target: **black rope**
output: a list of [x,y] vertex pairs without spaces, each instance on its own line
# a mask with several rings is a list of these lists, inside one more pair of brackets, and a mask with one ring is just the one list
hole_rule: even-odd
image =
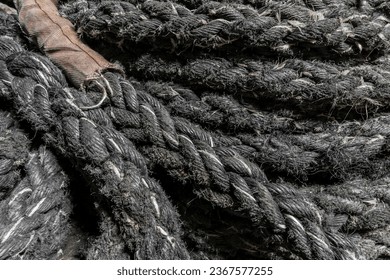
[[376,4],[354,7],[345,1],[256,1],[255,7],[231,2],[199,1],[190,9],[186,7],[187,1],[178,1],[174,2],[156,1],[127,2],[123,1],[107,1],[95,3],[79,0],[63,6],[62,11],[75,25],[82,37],[108,42],[122,49],[130,50],[139,47],[140,51],[157,49],[159,51],[163,49],[178,53],[195,48],[220,50],[241,51],[246,49],[257,50],[263,54],[290,56],[303,56],[312,52],[337,58],[341,56],[361,56],[365,57],[387,53],[389,38],[386,17],[381,14],[381,8]]
[[20,129],[14,120],[15,116],[6,111],[0,111],[0,224],[0,259],[56,259],[64,257],[67,242],[71,233],[69,223],[72,210],[68,192],[68,179],[58,164],[54,155],[43,145],[36,149],[32,147],[27,135]]
[[[84,179],[95,203],[100,234],[92,239],[84,255],[91,259],[140,259],[233,258],[316,259],[385,258],[389,256],[388,227],[390,219],[388,185],[388,65],[386,53],[386,12],[380,4],[366,1],[360,9],[351,9],[349,1],[295,1],[294,5],[272,1],[243,1],[239,3],[188,1],[165,2],[149,1],[133,3],[115,1],[98,3],[82,1],[66,4],[61,9],[77,26],[82,36],[109,42],[122,50],[134,45],[147,46],[135,57],[122,56],[122,62],[141,82],[108,71],[82,91],[68,87],[63,74],[48,59],[27,50],[11,37],[0,37],[0,76],[1,98],[13,106],[19,118],[31,125],[30,130],[59,156],[72,163]],[[230,28],[269,21],[258,35],[272,36],[260,45],[275,54],[294,56],[299,53],[281,52],[280,43],[292,42],[314,54],[318,48],[331,53],[346,43],[351,51],[339,52],[343,59],[331,62],[324,59],[287,58],[276,62],[267,57],[254,54],[231,55],[240,44],[249,48],[256,48],[241,30],[230,34]],[[22,38],[14,25],[7,24],[3,35]],[[190,36],[172,36],[176,32],[174,28],[189,28]],[[173,46],[180,57],[167,57],[162,50]],[[273,31],[290,30],[278,39]],[[361,60],[374,53],[369,62]],[[208,52],[205,48],[214,48],[216,52]],[[339,16],[350,19],[339,22]],[[323,18],[311,18],[313,14]]]

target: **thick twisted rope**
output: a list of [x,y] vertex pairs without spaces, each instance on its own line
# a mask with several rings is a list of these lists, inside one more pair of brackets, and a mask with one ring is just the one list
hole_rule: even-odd
[[[356,113],[363,115],[380,110],[386,110],[388,85],[388,66],[386,55],[374,63],[378,65],[367,65],[352,67],[348,65],[340,65],[307,60],[290,59],[276,63],[272,61],[256,58],[247,57],[231,60],[208,55],[204,58],[188,58],[184,56],[178,60],[166,59],[148,54],[132,62],[129,69],[130,73],[145,78],[152,79],[156,78],[170,80],[205,89],[210,89],[232,93],[239,93],[251,98],[255,96],[261,98],[263,108],[271,109],[277,106],[282,107],[281,103],[295,106],[306,112],[308,111],[315,115],[319,111],[342,120],[346,117],[356,116]],[[165,9],[170,4],[165,2],[147,1],[138,8],[126,3],[108,5],[101,3],[102,10],[119,17],[128,9],[129,15],[144,18],[147,16],[139,16],[138,9],[150,10],[154,17],[166,17]],[[112,27],[109,32],[111,41],[118,44],[123,44],[123,40],[115,37],[123,33]],[[104,22],[99,25],[99,30],[105,30],[104,26],[116,21],[102,16],[95,19]],[[207,7],[215,5],[226,5],[222,3],[204,3]],[[85,6],[82,10],[90,12],[93,7],[86,8],[84,1],[80,6]],[[338,3],[328,3],[332,10],[337,8]],[[374,13],[372,9],[365,7],[365,13]],[[153,28],[155,34],[158,29],[162,26],[157,24]],[[162,47],[163,43],[151,43],[156,46]],[[300,3],[304,5],[317,6],[312,3]],[[361,37],[370,38],[366,33]],[[162,9],[152,9],[153,5]],[[92,34],[97,34],[100,32],[95,30]],[[351,10],[348,6],[343,10]],[[277,8],[269,8],[271,12]],[[374,49],[381,49],[375,45]],[[136,34],[145,34],[143,31]],[[378,33],[381,38],[383,33]],[[376,41],[369,38],[370,42]],[[238,34],[246,34],[244,31]],[[271,6],[276,4],[271,2]]]
[[311,115],[316,114],[320,111],[325,114],[342,120],[349,117],[355,117],[356,113],[366,116],[372,112],[388,110],[388,98],[389,84],[388,79],[389,75],[387,57],[382,57],[377,63],[353,67],[307,60],[289,59],[279,63],[250,59],[239,59],[235,61],[219,58],[196,59],[183,63],[179,61],[166,59],[148,54],[140,57],[129,66],[130,73],[139,77],[151,79],[158,77],[163,80],[174,81],[200,89],[205,89],[233,94],[239,94],[249,101],[256,102],[261,106],[270,109],[289,107],[290,109],[294,108]]
[[162,100],[172,114],[185,118],[199,124],[208,129],[217,129],[237,136],[241,141],[240,146],[249,145],[245,156],[272,170],[271,172],[286,172],[302,178],[309,176],[321,176],[345,179],[358,175],[373,178],[379,178],[385,175],[390,162],[382,156],[388,150],[386,138],[389,132],[387,128],[388,115],[370,119],[363,123],[357,122],[346,122],[342,124],[313,121],[300,121],[274,114],[251,112],[229,97],[212,94],[204,93],[201,99],[197,98],[192,91],[180,86],[154,82],[150,82],[145,85],[149,93]]
[[[162,160],[165,165],[169,163],[162,155],[175,154],[169,151],[181,146],[176,152],[186,156],[191,167],[192,179],[200,185],[204,184],[211,185],[214,189],[202,188],[198,194],[224,208],[233,206],[234,200],[248,214],[255,226],[268,225],[272,233],[271,237],[275,238],[275,234],[288,234],[295,237],[291,244],[280,244],[289,247],[303,258],[350,258],[352,251],[339,249],[346,248],[354,250],[352,245],[344,241],[333,245],[327,236],[339,235],[340,233],[328,231],[327,227],[321,223],[321,215],[306,198],[288,184],[269,184],[259,167],[241,156],[233,147],[223,149],[228,143],[217,143],[222,140],[229,142],[229,138],[216,138],[191,125],[188,121],[176,119],[173,124],[168,114],[158,101],[146,94],[135,90],[130,83],[114,74],[107,73],[106,78],[112,91],[112,106],[122,108],[142,118],[143,127],[133,129],[131,134],[125,132],[126,136],[135,135],[134,141],[141,140],[155,143],[152,147],[144,149],[144,153],[157,163]],[[146,170],[141,156],[131,150],[134,145],[109,125],[111,119],[100,109],[94,109],[83,112],[77,102],[83,102],[82,106],[90,106],[90,101],[84,94],[71,90],[53,90],[51,95],[46,81],[55,80],[51,83],[54,88],[59,86],[60,77],[53,76],[54,70],[47,71],[52,64],[40,57],[21,52],[7,63],[7,67],[13,75],[21,75],[16,70],[18,64],[34,56],[36,63],[29,76],[36,79],[14,77],[12,82],[15,104],[22,117],[30,120],[36,129],[46,133],[45,139],[67,156],[88,163],[83,169],[100,186],[99,193],[111,204],[110,208],[123,231],[128,234],[126,241],[129,247],[130,239],[137,235],[136,227],[141,227],[139,217],[145,219],[153,225],[151,216],[158,217],[166,223],[171,222],[174,214],[163,209],[162,205],[169,204],[157,202],[162,195],[158,193],[157,185],[151,180],[133,178],[138,174],[143,174]],[[161,245],[147,244],[142,246],[164,246],[165,250],[178,250],[178,245],[174,246],[171,233],[167,231],[168,226],[155,225],[142,239],[135,242],[165,242]],[[142,193],[137,192],[132,204],[126,184],[134,186],[138,181],[147,191],[146,183],[152,191],[149,197]],[[150,201],[151,211],[147,214],[141,207],[147,206],[142,201]],[[292,229],[300,225],[305,231],[299,233]],[[125,162],[119,155],[124,155],[133,162]],[[132,217],[124,211],[128,209],[136,214]],[[160,240],[148,236],[148,234],[160,235]],[[137,254],[149,253],[146,248]],[[137,129],[142,136],[137,140]],[[62,118],[54,122],[56,115]],[[127,197],[126,202],[123,198],[124,191]],[[169,258],[168,253],[164,253],[164,258]],[[44,74],[45,80],[40,76],[39,72]],[[118,187],[121,193],[114,193]],[[29,72],[24,68],[25,76]],[[47,133],[51,129],[56,129],[51,133]],[[278,240],[271,240],[273,245]],[[174,135],[176,129],[180,134]],[[333,240],[344,240],[342,237]],[[39,108],[43,103],[45,108]],[[163,218],[170,218],[169,222]]]
[[7,112],[0,110],[0,243],[0,259],[57,259],[63,257],[67,241],[70,235],[70,228],[69,224],[71,209],[68,191],[68,179],[57,162],[54,156],[45,146],[41,146],[37,149],[32,149],[28,136],[19,129],[13,120],[14,116]]
[[112,127],[108,118],[100,109],[92,113],[84,112],[74,103],[75,98],[82,97],[83,93],[64,88],[66,84],[63,75],[50,61],[34,54],[25,52],[21,47],[12,41],[5,38],[1,40],[5,49],[12,50],[12,56],[1,57],[7,60],[7,68],[2,71],[10,80],[6,80],[6,84],[11,84],[11,91],[7,92],[5,97],[11,99],[23,118],[31,123],[37,131],[44,134],[45,141],[59,152],[73,161],[93,183],[98,195],[109,208],[125,239],[127,247],[135,258],[161,258],[165,259],[182,258],[187,258],[188,254],[180,238],[180,232],[177,215],[158,184],[148,176],[144,158],[137,152],[132,143]]
[[[359,180],[346,181],[339,185],[328,186],[324,189],[324,185],[306,187],[307,193],[320,207],[330,213],[336,213],[346,215],[340,220],[331,218],[330,223],[334,223],[334,227],[341,227],[348,232],[361,232],[364,241],[356,241],[364,250],[366,255],[386,257],[389,253],[388,240],[389,234],[386,230],[390,216],[388,198],[389,194],[387,173],[388,167],[384,167],[389,163],[383,163],[382,168],[374,167],[370,170],[371,175],[379,171],[375,176],[385,177],[377,181]],[[336,151],[337,157],[332,164],[326,164],[322,167],[334,165],[338,170],[343,169],[342,165],[348,161],[351,163],[371,148],[367,147],[383,138],[382,147],[377,151],[379,156],[377,160],[365,158],[369,163],[375,165],[377,161],[386,160],[387,153],[384,149],[387,145],[385,140],[388,136],[388,114],[360,123],[356,121],[339,124],[329,124],[319,133],[306,133],[302,135],[296,130],[297,135],[290,135],[295,131],[287,130],[283,136],[292,139],[300,139],[299,143],[309,146],[326,148],[322,151],[329,156]],[[179,86],[153,82],[148,82],[147,87],[150,93],[164,100],[167,107],[173,112],[180,110],[181,116],[200,122],[203,126],[226,130],[233,132],[239,123],[236,118],[242,122],[245,128],[245,122],[260,130],[262,126],[268,127],[267,123],[261,121],[257,126],[252,123],[258,119],[255,112],[253,116],[246,109],[227,97],[204,94],[201,100],[196,98],[190,90]],[[365,176],[364,163],[358,163],[357,176]],[[362,149],[354,155],[350,152],[363,144]],[[329,139],[339,139],[332,143],[326,143]],[[217,122],[227,117],[229,122]],[[277,127],[272,120],[267,119],[271,125]],[[279,141],[284,138],[279,135],[275,135]],[[352,177],[352,171],[348,169],[348,174]],[[287,145],[292,150],[295,145]],[[317,172],[322,172],[320,167]],[[303,122],[300,126],[304,126]]]
[[[390,256],[389,229],[389,194],[389,176],[379,180],[373,181],[358,179],[338,185],[329,186],[325,189],[320,186],[310,186],[310,188],[305,188],[305,192],[322,208],[330,212],[344,214],[339,216],[342,220],[344,230],[348,232],[359,232],[354,237],[354,241],[364,253],[366,257],[374,259],[379,258],[387,258]],[[339,226],[337,220],[336,218],[335,227]]]
[[[322,5],[309,5],[276,1],[266,1],[256,9],[246,5],[232,3],[210,2],[198,3],[192,11],[178,3],[158,1],[146,1],[138,5],[122,1],[106,1],[95,4],[81,0],[62,6],[62,11],[75,25],[81,37],[112,43],[122,49],[130,50],[139,47],[141,52],[146,47],[151,50],[158,48],[180,53],[188,49],[200,48],[211,49],[225,49],[239,51],[247,49],[260,51],[264,53],[294,56],[321,53],[338,57],[348,55],[367,56],[386,53],[389,45],[389,35],[388,18],[371,7],[365,7],[363,11],[340,1]],[[311,9],[316,6],[316,11]]]
[[[328,214],[324,216],[312,202],[292,185],[285,183],[269,183],[257,165],[250,160],[254,141],[247,137],[243,139],[210,133],[194,125],[187,120],[171,116],[161,103],[142,91],[136,89],[127,81],[113,74],[107,73],[102,81],[108,81],[105,85],[96,83],[96,89],[106,88],[111,99],[110,106],[106,106],[104,102],[99,102],[99,107],[105,108],[107,115],[102,114],[95,104],[96,102],[72,92],[71,98],[80,99],[79,109],[86,110],[88,115],[93,121],[107,123],[112,119],[114,123],[126,136],[137,144],[152,164],[159,165],[167,175],[177,179],[194,167],[193,172],[188,178],[188,182],[196,182],[198,186],[211,185],[214,189],[205,188],[196,192],[203,198],[216,204],[222,208],[237,210],[236,206],[232,207],[230,200],[237,203],[242,212],[249,216],[255,228],[261,228],[264,223],[271,226],[273,232],[267,241],[269,246],[274,246],[274,256],[284,253],[292,257],[291,252],[299,257],[310,258],[350,258],[357,249],[349,242],[343,239]],[[184,156],[190,158],[190,165],[182,164],[177,160]],[[54,108],[61,108],[56,112],[73,110],[69,107],[53,104]],[[38,74],[31,75],[41,83],[45,82]],[[11,62],[7,66],[15,76],[15,68]],[[208,174],[211,179],[211,184],[205,181],[203,174]],[[288,234],[288,245],[279,237]],[[270,234],[260,229],[260,234],[268,237]],[[38,103],[47,104],[44,97]],[[28,109],[21,114],[31,115]],[[261,219],[261,215],[270,217]],[[53,138],[48,141],[58,141]],[[13,86],[19,94],[18,88]],[[43,109],[49,113],[48,108]],[[161,155],[168,156],[163,159]]]
[[[238,203],[240,209],[245,210],[257,228],[263,223],[270,223],[269,228],[273,228],[274,234],[285,230],[282,215],[289,213],[311,221],[307,227],[313,226],[312,222],[316,220],[314,207],[290,184],[269,184],[262,171],[250,159],[254,149],[237,138],[211,134],[181,118],[171,118],[159,102],[141,91],[134,91],[131,99],[127,97],[130,84],[112,74],[105,74],[113,91],[110,106],[106,107],[107,115],[111,115],[118,128],[122,130],[127,137],[139,145],[145,146],[140,150],[148,157],[150,162],[164,169],[165,174],[180,182],[195,184],[200,190],[193,190],[201,197],[221,207],[237,211],[232,203]],[[315,255],[320,258],[327,258],[331,255]],[[142,118],[135,118],[138,109]],[[289,196],[290,191],[294,194],[294,198]],[[148,111],[141,110],[148,105]],[[139,104],[135,102],[138,94]],[[271,217],[271,221],[267,219],[267,214]],[[319,254],[315,248],[313,254]],[[290,232],[291,227],[285,231]]]

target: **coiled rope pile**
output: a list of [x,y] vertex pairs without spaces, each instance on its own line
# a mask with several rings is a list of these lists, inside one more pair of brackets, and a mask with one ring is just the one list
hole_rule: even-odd
[[[386,1],[365,1],[357,7],[355,1],[318,0],[312,1],[131,1],[79,1],[60,2],[59,12],[74,24],[81,38],[110,61],[122,66],[109,68],[81,88],[68,84],[63,72],[38,50],[20,30],[15,14],[1,13],[0,45],[1,135],[0,174],[1,204],[8,216],[1,216],[0,258],[174,259],[253,258],[289,259],[378,259],[390,257],[390,216],[389,137],[390,133],[388,45],[390,41],[389,8]],[[44,240],[50,240],[50,250],[38,245]],[[79,212],[87,212],[88,218],[80,217]],[[79,81],[70,75],[70,82]],[[58,223],[46,222],[54,218]]]

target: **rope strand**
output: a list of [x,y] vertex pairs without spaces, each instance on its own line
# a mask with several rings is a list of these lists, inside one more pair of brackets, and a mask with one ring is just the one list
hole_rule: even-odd
[[363,57],[387,53],[389,42],[387,27],[388,20],[386,15],[379,13],[383,9],[378,7],[379,12],[371,6],[360,10],[341,1],[328,3],[298,3],[294,4],[275,1],[267,1],[256,8],[241,4],[207,1],[197,4],[192,11],[179,3],[156,1],[145,1],[138,5],[122,1],[107,1],[93,5],[82,0],[64,5],[61,10],[76,26],[80,36],[110,43],[122,49],[130,50],[138,46],[140,50],[164,49],[179,53],[192,48],[211,49],[225,49],[239,51],[244,49],[257,50],[263,54],[268,52],[272,55],[299,56],[312,53],[323,53],[329,56],[356,56]]

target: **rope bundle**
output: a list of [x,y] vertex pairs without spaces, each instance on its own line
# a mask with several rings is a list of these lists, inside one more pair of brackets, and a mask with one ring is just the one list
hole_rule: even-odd
[[285,55],[290,56],[305,55],[310,52],[334,55],[370,55],[387,53],[390,35],[387,18],[376,13],[374,8],[364,6],[364,15],[355,7],[353,1],[309,1],[273,1],[255,1],[254,7],[244,4],[209,1],[197,1],[189,5],[191,9],[186,7],[187,1],[176,1],[176,3],[161,1],[143,1],[137,6],[138,1],[105,1],[98,3],[76,1],[64,7],[63,12],[74,22],[81,36],[114,43],[120,48],[127,49],[146,46],[157,51],[164,49],[178,53],[190,48],[221,49],[255,50],[262,53],[267,52],[271,55]]
[[[381,9],[364,6],[361,11],[349,9],[348,4],[338,5],[330,1],[296,1],[296,5],[271,1],[235,4],[211,2],[177,3],[147,1],[137,5],[114,1],[99,4],[84,2],[68,3],[61,11],[76,23],[84,36],[107,41],[124,49],[134,43],[148,46],[144,50],[135,48],[138,58],[120,57],[129,73],[143,80],[127,79],[118,73],[106,72],[82,91],[69,87],[61,71],[46,58],[24,49],[21,45],[7,37],[0,37],[0,58],[1,96],[55,153],[73,164],[87,184],[86,191],[91,193],[100,234],[88,244],[84,256],[91,259],[134,258],[150,259],[223,258],[339,259],[362,258],[385,258],[389,256],[388,227],[390,219],[388,181],[388,152],[387,63],[382,33],[386,28],[385,19],[376,13]],[[342,63],[293,58],[285,59],[277,64],[269,59],[270,52],[262,56],[247,54],[226,58],[223,54],[232,54],[239,44],[256,49],[241,30],[220,45],[214,43],[225,39],[218,35],[230,33],[232,26],[259,23],[263,21],[275,22],[277,28],[263,27],[263,31],[251,27],[260,37],[268,30],[299,28],[305,34],[305,26],[314,32],[317,41],[291,39],[314,53],[319,49],[332,53],[344,44],[349,44],[349,52],[340,52],[346,57],[361,57],[366,51],[375,56],[375,61],[361,64],[350,62]],[[355,20],[352,39],[342,38],[334,45],[319,38],[333,32],[328,23],[341,15]],[[188,28],[189,37],[166,36],[167,25]],[[165,42],[173,43],[175,52],[182,52],[179,57],[168,57],[156,51],[156,47],[173,46]],[[277,53],[281,43],[290,40],[293,31],[278,41],[260,45]],[[202,26],[194,30],[182,23],[190,18],[196,22],[202,21]],[[151,35],[138,29],[141,25],[158,31]],[[138,40],[128,35],[132,32],[144,37]],[[325,19],[305,17],[313,14],[313,8],[316,15]],[[213,52],[203,51],[203,47],[214,48]],[[279,53],[283,55],[297,55],[292,47],[292,53]],[[347,27],[338,21],[344,31]],[[192,55],[187,48],[195,49]],[[316,29],[323,22],[323,29]],[[327,119],[330,114],[334,121]]]
[[[113,129],[108,117],[100,109],[92,113],[84,113],[74,102],[74,98],[83,98],[83,94],[77,91],[64,89],[66,83],[64,77],[58,69],[48,60],[35,54],[26,52],[18,45],[11,40],[3,37],[2,46],[8,50],[19,50],[8,57],[3,57],[7,62],[6,74],[12,79],[7,81],[12,86],[6,97],[13,100],[22,118],[29,122],[39,132],[44,133],[44,140],[65,156],[75,161],[75,163],[96,186],[97,191],[104,199],[114,217],[120,225],[122,235],[126,236],[126,243],[128,247],[136,257],[145,258],[173,258],[178,257],[185,258],[187,254],[181,243],[178,233],[178,224],[175,212],[162,191],[156,181],[148,177],[145,161],[130,142],[120,133]],[[150,201],[139,206],[136,201]]]
[[44,145],[36,149],[31,149],[31,145],[27,135],[22,132],[13,120],[14,116],[7,112],[0,110],[0,195],[1,199],[0,206],[0,221],[1,225],[0,234],[0,259],[24,259],[59,258],[63,257],[67,241],[70,234],[69,222],[71,210],[67,187],[68,180],[52,153]]

